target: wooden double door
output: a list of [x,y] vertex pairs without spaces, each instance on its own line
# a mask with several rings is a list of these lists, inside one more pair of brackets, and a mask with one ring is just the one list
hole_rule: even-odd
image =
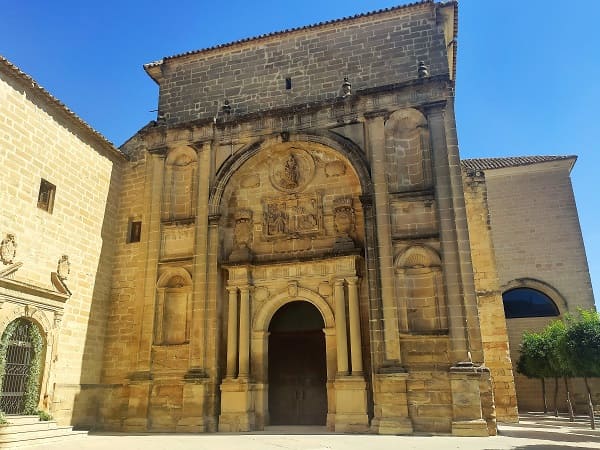
[[325,425],[327,415],[326,368],[325,341],[324,334],[322,330],[282,331],[271,331],[269,337],[268,375],[269,379],[269,416],[271,425]]

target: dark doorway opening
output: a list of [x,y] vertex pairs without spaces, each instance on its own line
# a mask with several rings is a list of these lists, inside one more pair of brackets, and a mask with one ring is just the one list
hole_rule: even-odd
[[325,337],[323,332],[324,324],[321,314],[312,304],[302,301],[295,301],[285,305],[276,312],[271,321],[269,328],[268,361],[269,393],[269,413],[271,425],[325,425],[327,416],[326,365]]

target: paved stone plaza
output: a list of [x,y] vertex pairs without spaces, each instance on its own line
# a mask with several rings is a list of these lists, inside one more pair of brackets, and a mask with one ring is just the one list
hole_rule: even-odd
[[571,424],[563,417],[556,419],[532,415],[522,417],[520,424],[499,424],[500,435],[493,437],[461,437],[424,435],[396,436],[335,434],[325,431],[325,427],[268,427],[267,431],[239,434],[173,434],[169,433],[151,434],[119,434],[99,433],[76,439],[44,445],[45,450],[90,450],[126,448],[130,450],[142,449],[147,450],[167,449],[172,450],[212,450],[217,449],[242,450],[351,450],[434,449],[438,450],[455,449],[496,449],[553,450],[564,448],[600,448],[600,431],[589,429],[584,417],[579,417],[575,424]]

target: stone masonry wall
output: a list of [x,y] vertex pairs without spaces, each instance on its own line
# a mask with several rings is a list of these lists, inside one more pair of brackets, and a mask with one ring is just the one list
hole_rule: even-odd
[[[566,160],[507,169],[488,170],[485,174],[488,193],[488,202],[491,215],[491,226],[500,283],[504,289],[509,288],[512,281],[523,278],[537,280],[550,286],[563,298],[553,298],[561,313],[576,313],[578,307],[591,308],[594,303],[588,269],[569,172],[571,162]],[[523,332],[541,330],[555,317],[507,319],[511,356],[514,366],[519,356],[519,347]],[[525,378],[515,372],[515,380],[519,409],[523,411],[543,409],[540,381]],[[573,380],[571,387],[575,402],[584,405],[585,400],[583,383],[579,380]],[[559,409],[565,410],[563,389],[561,381],[559,396]],[[547,382],[548,395],[554,389],[553,383]]]
[[477,294],[485,363],[491,372],[495,402],[496,415],[499,421],[518,421],[517,402],[513,372],[510,356],[507,328],[503,307],[502,296],[499,285],[489,222],[489,211],[487,205],[487,192],[483,176],[475,176],[463,172],[463,179],[472,259],[474,272],[475,286]]
[[[121,158],[107,143],[102,142],[63,110],[47,100],[31,82],[17,77],[4,66],[0,68],[0,164],[4,171],[0,183],[0,233],[3,240],[7,233],[15,234],[17,243],[16,261],[24,263],[14,275],[15,280],[54,291],[50,272],[56,272],[60,255],[68,255],[71,264],[67,284],[73,295],[65,303],[63,319],[58,331],[57,358],[52,363],[51,383],[41,387],[44,403],[60,423],[69,423],[73,414],[83,418],[91,408],[88,395],[80,393],[82,386],[98,383],[101,370],[112,261],[112,227],[118,200]],[[38,195],[42,178],[57,186],[52,214],[37,207]]]
[[[338,97],[345,76],[349,76],[353,91],[401,82],[417,78],[418,61],[423,60],[429,67],[430,75],[448,74],[448,64],[443,26],[438,17],[438,6],[427,3],[422,5],[321,26],[310,31],[300,30],[268,38],[262,38],[245,43],[182,57],[165,59],[161,68],[159,111],[170,124],[214,117],[220,113],[225,99],[230,102],[232,114],[237,115]],[[286,89],[286,78],[291,78],[291,89]]]

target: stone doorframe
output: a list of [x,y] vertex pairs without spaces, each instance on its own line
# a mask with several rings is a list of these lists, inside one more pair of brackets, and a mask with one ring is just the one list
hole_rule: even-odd
[[327,380],[326,384],[328,405],[327,418],[327,428],[333,428],[335,415],[335,389],[334,384],[336,373],[337,362],[334,312],[324,298],[312,290],[300,287],[294,284],[290,284],[288,289],[273,296],[256,312],[252,326],[251,343],[251,364],[256,383],[256,419],[259,429],[270,423],[268,404],[268,341],[269,333],[268,329],[272,318],[279,309],[286,304],[295,301],[305,301],[315,306],[322,316],[325,326],[323,330],[325,334],[325,351],[327,375]]

